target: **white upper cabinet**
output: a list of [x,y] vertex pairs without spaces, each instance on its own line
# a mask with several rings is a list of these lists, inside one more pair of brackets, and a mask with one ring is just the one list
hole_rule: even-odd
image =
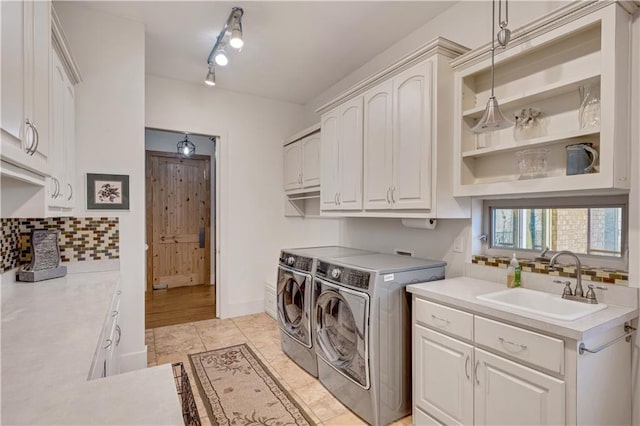
[[338,203],[337,198],[340,184],[339,171],[340,152],[339,151],[339,115],[337,109],[323,115],[321,121],[321,175],[320,208],[323,210],[336,208]]
[[[464,218],[470,215],[470,199],[453,199],[453,177],[450,165],[453,161],[451,116],[453,85],[453,73],[448,62],[468,49],[442,38],[437,38],[412,54],[352,88],[337,99],[317,110],[323,114],[322,126],[323,136],[323,173],[337,172],[339,184],[322,181],[322,213],[331,216],[412,218],[417,219],[438,218]],[[325,163],[333,154],[340,158],[338,170],[333,169],[334,165]]]
[[341,210],[355,210],[362,209],[362,166],[363,144],[363,101],[362,97],[358,97],[347,102],[340,107],[339,112],[339,165],[338,169],[339,177],[338,205],[337,208]]
[[[471,130],[482,116],[491,91],[491,60],[486,56],[487,46],[470,52],[452,61],[455,73],[454,144],[456,152],[454,161],[455,195],[462,196],[565,195],[592,194],[594,190],[627,191],[630,186],[629,102],[630,90],[630,16],[627,5],[616,2],[572,2],[540,20],[533,22],[515,32],[506,50],[497,49],[495,61],[495,95],[505,116],[516,123],[514,127],[477,135]],[[588,144],[599,154],[597,158],[589,154],[593,168],[568,166],[568,145]]]
[[48,162],[50,130],[50,98],[51,18],[51,4],[47,1],[22,1],[20,2],[1,2],[2,27],[1,31],[2,47],[2,145],[2,160],[36,175],[45,176],[49,175],[49,166]]
[[283,150],[284,172],[284,187],[285,191],[308,192],[319,189],[320,181],[320,133],[317,131],[309,135],[293,141],[284,146]]
[[393,186],[393,165],[392,112],[392,97],[393,85],[390,80],[364,93],[364,209],[388,209],[392,207],[391,190]]
[[284,159],[284,190],[298,189],[302,186],[301,166],[300,143],[295,142],[285,146],[283,150]]
[[393,79],[393,184],[391,191],[392,204],[394,209],[430,209],[432,205],[431,201],[432,179],[432,135],[433,97],[431,92],[432,84],[432,62],[426,61],[402,73]]
[[301,148],[302,168],[302,184],[303,188],[319,187],[320,183],[320,160],[321,140],[320,133],[318,132],[306,137],[300,141]]

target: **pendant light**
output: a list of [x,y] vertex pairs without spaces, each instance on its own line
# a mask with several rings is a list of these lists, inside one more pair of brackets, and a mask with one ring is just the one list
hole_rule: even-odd
[[[492,9],[492,29],[491,52],[491,95],[487,103],[485,111],[481,119],[471,130],[476,133],[482,133],[504,129],[511,127],[515,124],[507,119],[502,113],[494,93],[495,79],[494,81],[495,67],[495,39],[496,35],[495,30],[495,6],[496,0],[493,0]],[[502,48],[505,48],[510,39],[511,31],[507,28],[508,22],[508,0],[505,0],[505,20],[502,19],[502,0],[498,0],[499,4],[499,20],[500,30],[497,35],[498,42]]]
[[196,148],[194,144],[190,141],[188,139],[188,134],[185,134],[184,140],[181,141],[177,143],[177,152],[181,155],[185,157],[189,157],[195,154]]

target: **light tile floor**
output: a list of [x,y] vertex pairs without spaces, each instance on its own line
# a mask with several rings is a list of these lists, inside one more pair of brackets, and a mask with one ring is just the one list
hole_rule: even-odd
[[[344,406],[327,391],[316,378],[308,374],[284,354],[280,347],[280,338],[277,322],[265,313],[221,320],[217,319],[195,322],[146,330],[146,343],[148,347],[148,367],[166,363],[183,362],[189,375],[201,420],[203,425],[210,425],[206,410],[198,393],[188,359],[188,354],[201,352],[242,343],[246,343],[253,349],[286,389],[309,414],[315,422],[321,425],[353,426],[366,424]],[[413,424],[410,416],[393,424],[393,426],[407,426]]]

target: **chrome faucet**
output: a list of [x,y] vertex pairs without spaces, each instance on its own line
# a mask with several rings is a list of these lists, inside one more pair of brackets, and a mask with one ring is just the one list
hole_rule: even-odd
[[[550,267],[555,265],[558,257],[564,255],[571,256],[575,260],[576,266],[576,286],[575,291],[572,295],[580,298],[584,297],[584,293],[581,280],[582,276],[581,271],[581,263],[579,259],[573,252],[564,250],[558,252],[551,257],[549,264]],[[565,297],[566,292],[562,295]]]

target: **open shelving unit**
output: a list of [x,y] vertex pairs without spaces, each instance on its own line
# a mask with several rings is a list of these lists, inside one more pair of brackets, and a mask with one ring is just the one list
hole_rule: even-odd
[[[526,194],[537,195],[615,190],[621,192],[629,190],[629,57],[630,15],[618,2],[571,4],[515,32],[510,47],[496,51],[495,94],[506,117],[512,120],[524,108],[535,108],[541,111],[540,121],[534,133],[527,136],[512,128],[476,135],[471,129],[481,117],[490,94],[490,55],[487,46],[469,52],[453,61],[455,98],[454,113],[454,196],[509,197]],[[589,143],[599,152],[599,158],[592,174],[566,175],[566,146],[577,143]],[[522,179],[517,166],[516,153],[522,150],[544,147],[549,150],[547,169],[543,176],[532,179]],[[600,91],[600,125],[581,128],[579,121],[580,99],[579,89],[582,85]]]

